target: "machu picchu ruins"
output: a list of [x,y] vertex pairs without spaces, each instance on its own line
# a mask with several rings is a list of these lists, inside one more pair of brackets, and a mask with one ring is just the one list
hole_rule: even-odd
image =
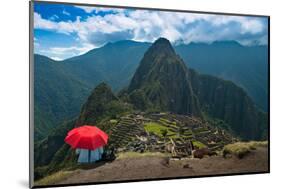
[[194,117],[185,115],[181,115],[170,113],[152,113],[136,112],[119,118],[119,119],[109,121],[115,123],[109,134],[110,138],[108,148],[114,147],[119,152],[133,151],[138,152],[154,152],[171,153],[173,157],[190,157],[192,154],[192,146],[197,149],[205,147],[213,151],[217,151],[222,149],[224,145],[238,141],[228,132],[221,128],[215,127],[206,122]]

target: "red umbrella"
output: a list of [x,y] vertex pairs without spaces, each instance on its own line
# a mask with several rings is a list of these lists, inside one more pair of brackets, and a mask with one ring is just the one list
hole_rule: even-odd
[[77,128],[75,128],[68,132],[68,133],[64,141],[69,144],[72,148],[80,148],[85,149],[94,150],[98,148],[107,144],[108,139],[108,135],[104,132],[98,128],[94,126],[85,125]]

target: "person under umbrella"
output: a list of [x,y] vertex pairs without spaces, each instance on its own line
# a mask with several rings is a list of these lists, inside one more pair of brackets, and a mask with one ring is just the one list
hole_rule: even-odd
[[68,132],[67,137],[66,135],[65,142],[68,144],[74,149],[76,149],[76,153],[79,154],[78,163],[88,163],[95,162],[101,159],[104,151],[103,152],[103,147],[107,144],[108,140],[108,135],[104,132],[98,128],[94,126],[85,125],[77,128],[75,128]]

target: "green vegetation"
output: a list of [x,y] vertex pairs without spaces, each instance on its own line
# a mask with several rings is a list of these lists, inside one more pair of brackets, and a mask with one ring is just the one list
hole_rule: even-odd
[[193,139],[192,143],[193,142],[194,147],[201,149],[201,148],[205,148],[207,146],[199,141],[194,141]]
[[[200,74],[192,69],[188,69],[184,63],[175,52],[168,40],[160,38],[151,46],[142,60],[132,79],[127,92],[130,96],[135,96],[135,100],[130,102],[136,107],[142,110],[146,109],[150,106],[159,108],[159,111],[169,111],[178,114],[190,114],[196,117],[203,117],[202,112],[214,119],[223,120],[223,122],[215,123],[222,127],[226,128],[242,139],[249,140],[259,140],[268,138],[265,133],[267,126],[267,118],[266,113],[261,112],[256,106],[244,90],[230,81],[215,77],[210,75]],[[164,119],[159,121],[165,126],[171,123]],[[169,76],[174,77],[171,81]]]
[[204,120],[205,120],[211,124],[212,126],[217,127],[224,129],[228,129],[226,130],[231,131],[231,126],[224,121],[220,119],[212,117],[205,112],[202,113]]
[[164,118],[160,118],[160,121],[165,122],[163,123],[171,124],[171,120],[170,122],[169,120]]
[[226,157],[228,153],[229,154],[232,154],[238,157],[238,158],[242,158],[252,150],[254,150],[258,147],[266,147],[268,146],[268,142],[266,141],[259,142],[257,141],[252,141],[250,142],[238,142],[233,144],[229,144],[224,147],[223,152],[223,156]]
[[[148,50],[146,53],[134,75],[128,88],[128,93],[133,94],[137,93],[140,100],[135,101],[136,104],[132,101],[135,106],[139,106],[143,101],[150,106],[155,107],[160,111],[169,111],[180,114],[187,114],[200,115],[200,108],[196,97],[194,94],[187,77],[187,67],[179,56],[175,52],[172,46],[168,40],[160,37]],[[171,81],[170,77],[174,77]],[[169,100],[173,98],[173,101]]]
[[164,129],[160,130],[161,133],[164,138],[167,136],[168,132],[168,130],[167,129]]
[[197,128],[192,131],[196,133],[200,133],[204,132],[209,131],[207,128],[203,127],[199,128]]
[[101,82],[105,80],[110,84],[115,92],[127,86],[138,64],[144,53],[150,44],[146,43],[139,43],[131,41],[121,41],[110,45],[106,45],[100,48],[92,50],[78,57],[74,57],[63,61],[56,61],[44,56],[36,54],[34,56],[34,68],[35,82],[34,86],[35,90],[35,107],[38,109],[35,113],[35,140],[37,141],[46,137],[52,129],[60,124],[64,120],[70,119],[78,115],[82,105],[87,99],[91,92],[91,90]]
[[[213,76],[200,74],[195,71],[190,69],[189,71],[193,87],[196,95],[201,105],[201,110],[205,113],[212,118],[223,120],[227,124],[229,125],[229,131],[233,131],[234,134],[244,140],[265,140],[263,133],[268,123],[266,113],[260,111],[253,102],[244,90],[233,83],[234,82],[223,80]],[[213,98],[212,102],[209,100]],[[200,85],[197,85],[199,81]]]
[[97,87],[95,89],[82,108],[81,113],[77,121],[75,120],[68,122],[64,123],[55,129],[50,133],[48,137],[41,141],[36,143],[35,148],[35,180],[39,179],[54,172],[61,170],[67,167],[71,167],[76,166],[76,156],[73,150],[72,151],[66,143],[65,145],[64,139],[68,131],[69,131],[77,125],[87,125],[85,124],[93,125],[97,125],[103,130],[107,132],[113,126],[112,122],[117,122],[116,118],[124,113],[130,112],[131,106],[127,105],[120,101],[118,99],[112,92],[104,82]]
[[115,124],[118,122],[116,119],[112,119],[111,118],[110,123]]
[[[255,102],[255,103],[265,111],[267,111],[268,96],[267,83],[268,70],[267,65],[268,65],[267,56],[268,58],[267,50],[268,46],[256,46],[246,47],[241,45],[234,41],[221,41],[209,45],[207,44],[200,44],[182,45],[175,47],[176,51],[183,59],[188,66],[197,70],[201,73],[217,76],[227,80],[230,80],[239,85],[243,87],[249,95]],[[201,56],[203,51],[206,56]]]
[[79,171],[59,171],[55,173],[43,178],[44,179],[41,179],[35,182],[34,185],[37,186],[50,185],[55,184],[60,181],[61,181],[74,174],[78,172]]
[[[140,90],[136,90],[131,93],[130,92],[129,98],[129,102],[133,104],[135,107],[135,108],[143,111],[149,108],[150,105],[144,93],[142,93],[144,92]],[[151,110],[149,111],[155,111],[155,109]]]
[[129,104],[123,102],[118,99],[111,90],[111,89],[106,83],[102,83],[97,86],[89,97],[87,101],[83,106],[79,117],[76,124],[80,125],[87,124],[94,125],[104,119],[115,119],[120,115],[124,113],[129,112],[132,110],[132,106]]
[[144,128],[146,131],[151,132],[152,132],[157,135],[161,137],[163,136],[162,132],[164,131],[162,130],[167,130],[166,136],[167,135],[171,135],[176,133],[170,131],[169,129],[168,131],[168,128],[156,122],[147,122],[146,124],[145,122]]
[[190,136],[188,135],[192,136],[193,132],[192,134],[192,131],[188,130],[186,131],[184,131],[183,134],[185,136]]
[[138,157],[167,157],[170,155],[168,154],[157,152],[146,152],[142,153],[134,152],[125,152],[117,154],[117,159],[135,158]]
[[40,166],[44,166],[50,163],[52,160],[54,156],[65,143],[64,144],[64,139],[68,131],[75,127],[75,120],[73,120],[62,124],[51,132],[48,137],[43,140],[39,142],[35,143],[34,151],[35,153],[34,158],[35,168]]
[[40,140],[45,138],[49,133],[50,135],[51,130],[60,125],[63,120],[68,120],[78,115],[82,104],[90,93],[91,86],[97,82],[88,85],[82,82],[80,78],[74,77],[69,71],[66,65],[48,58],[44,56],[38,55],[34,55],[34,106],[35,110],[34,114],[35,140],[36,142]]

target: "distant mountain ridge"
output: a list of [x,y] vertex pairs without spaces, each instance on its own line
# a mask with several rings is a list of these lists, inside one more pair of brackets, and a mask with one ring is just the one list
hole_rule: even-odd
[[[36,134],[35,138],[40,139],[44,138],[49,131],[64,120],[67,120],[78,114],[83,103],[94,87],[103,81],[109,84],[115,93],[116,92],[128,85],[134,74],[145,51],[149,48],[151,44],[126,40],[113,43],[108,43],[103,47],[89,51],[85,54],[62,61],[55,61],[47,57],[35,54],[35,124]],[[214,42],[213,44],[193,43],[186,45],[180,45],[175,47],[175,51],[181,56],[189,68],[194,68],[201,73],[209,74],[232,81],[245,89],[249,95],[263,110],[267,111],[267,64],[267,46],[261,46],[245,47],[235,42]],[[244,60],[248,60],[246,64]]]
[[180,55],[190,68],[194,69],[201,73],[215,76],[232,81],[245,90],[254,101],[262,110],[267,111],[268,109],[268,46],[243,46],[235,41],[217,41],[211,44],[194,43],[187,45],[180,45],[176,47],[176,52]]
[[140,43],[129,41],[121,41],[114,44],[110,43],[101,48],[92,50],[83,55],[62,61],[55,61],[45,56],[34,54],[35,96],[35,139],[38,140],[43,139],[55,127],[63,121],[69,119],[78,114],[83,103],[90,94],[93,88],[104,81],[110,84],[116,92],[117,91],[128,84],[137,66],[137,62],[141,59],[142,55],[149,45],[150,44]]

